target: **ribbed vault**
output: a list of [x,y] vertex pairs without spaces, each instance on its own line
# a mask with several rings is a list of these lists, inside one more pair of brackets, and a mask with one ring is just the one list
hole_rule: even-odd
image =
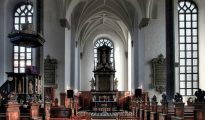
[[69,22],[70,26],[74,26],[72,30],[74,30],[75,36],[74,34],[75,41],[77,41],[81,48],[81,51],[83,51],[84,46],[88,38],[93,38],[95,34],[95,32],[98,33],[104,34],[103,31],[108,30],[113,32],[110,33],[117,35],[122,41],[125,46],[126,50],[127,48],[127,37],[128,33],[130,33],[132,38],[132,36],[137,26],[138,27],[140,28],[146,26],[148,23],[150,18],[156,18],[157,4],[157,0],[56,0],[59,10],[59,15],[60,19],[65,19]]
[[[81,51],[83,51],[84,46],[86,42],[90,38],[94,38],[96,35],[96,33],[103,34],[108,34],[108,33],[112,35],[118,36],[123,43],[125,48],[127,49],[127,38],[128,32],[132,32],[132,27],[134,22],[135,10],[133,6],[128,2],[120,0],[88,0],[87,2],[83,1],[78,4],[75,8],[72,14],[73,19],[71,21],[72,25],[75,25],[75,28],[76,32],[75,39],[79,44],[80,42]],[[105,32],[108,31],[110,32]]]

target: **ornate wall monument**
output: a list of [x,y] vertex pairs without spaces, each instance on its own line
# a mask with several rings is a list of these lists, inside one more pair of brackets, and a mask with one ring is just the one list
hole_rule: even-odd
[[153,58],[151,62],[152,64],[152,88],[153,86],[156,90],[157,91],[161,93],[165,91],[166,91],[166,60],[162,54],[160,54],[157,58]]

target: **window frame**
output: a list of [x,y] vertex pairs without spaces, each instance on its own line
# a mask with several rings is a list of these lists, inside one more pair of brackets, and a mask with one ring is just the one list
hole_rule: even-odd
[[[114,45],[112,41],[113,40],[109,40],[111,39],[104,37],[102,37],[98,39],[94,42],[93,52],[94,64],[94,68],[96,68],[98,62],[97,59],[97,51],[98,47],[100,47],[104,45],[104,44],[112,49],[111,52],[110,57],[112,60],[111,61],[113,68],[115,67],[115,63],[114,50]],[[99,46],[95,46],[98,44],[99,42]],[[110,45],[110,46],[107,45],[111,44]]]
[[[192,1],[188,0],[179,0],[178,3],[178,37],[179,51],[178,49],[179,55],[179,91],[181,95],[187,96],[194,95],[195,91],[199,88],[199,32],[198,28],[199,28],[198,24],[199,16],[197,4]],[[194,17],[192,16],[196,15],[196,19],[194,21],[193,19]],[[196,78],[196,80],[194,80],[194,76],[198,76]],[[196,57],[195,58],[193,53],[196,53],[194,54],[198,56]],[[194,38],[196,39],[196,42],[193,42]],[[190,2],[190,6],[186,5]],[[192,12],[195,8],[196,12]],[[185,55],[181,56],[182,52]],[[194,72],[194,67],[196,70],[196,72]],[[188,94],[188,89],[190,92],[190,94]],[[184,5],[183,3],[180,5],[181,2],[184,2]],[[190,13],[186,11],[190,10]],[[196,48],[195,50],[194,48],[194,44]],[[182,67],[184,67],[184,70],[182,70]],[[182,80],[182,79],[184,75],[184,80]],[[191,9],[192,5],[194,7]],[[197,25],[193,26],[195,22],[195,24]],[[195,30],[196,34],[194,34],[194,32]],[[182,91],[184,91],[184,95],[183,93]],[[179,11],[182,10],[182,12]],[[181,61],[185,60],[184,61],[184,62]],[[196,64],[194,62],[195,60]]]

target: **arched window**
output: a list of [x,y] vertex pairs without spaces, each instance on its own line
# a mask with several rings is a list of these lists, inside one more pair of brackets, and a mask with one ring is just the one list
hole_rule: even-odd
[[114,47],[112,41],[106,38],[101,38],[97,40],[94,44],[94,63],[95,67],[94,65],[95,68],[98,62],[97,59],[97,48],[102,46],[105,45],[111,48],[112,48],[110,56],[110,63],[111,61],[113,68],[114,66]]
[[[14,61],[14,69],[13,69],[15,73],[24,73],[25,71],[25,67],[27,66],[31,66],[32,62],[32,49],[27,47],[18,46],[14,46],[14,53],[13,57]],[[29,3],[23,3],[16,8],[14,12],[14,28],[15,30],[19,30],[23,29],[20,27],[27,22],[29,23],[33,23],[33,5]]]
[[180,94],[185,95],[194,95],[195,91],[198,89],[199,85],[199,66],[198,47],[198,9],[196,5],[193,1],[184,0],[180,0],[178,3],[178,28],[179,32],[178,36],[179,44],[179,84]]

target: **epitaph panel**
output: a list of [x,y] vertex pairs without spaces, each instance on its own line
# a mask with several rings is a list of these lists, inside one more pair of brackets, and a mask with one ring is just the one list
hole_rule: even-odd
[[47,86],[56,86],[56,75],[57,61],[56,59],[51,59],[49,55],[48,55],[44,61],[44,85]]
[[166,60],[162,54],[161,54],[156,58],[152,59],[151,63],[152,61],[152,88],[153,86],[156,90],[157,91],[161,93],[165,91],[166,89]]

